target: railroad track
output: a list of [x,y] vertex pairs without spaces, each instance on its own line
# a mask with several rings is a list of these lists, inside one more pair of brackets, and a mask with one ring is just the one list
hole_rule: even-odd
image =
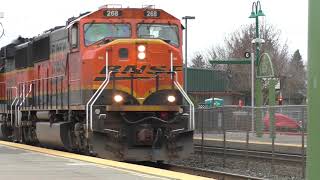
[[193,168],[184,166],[169,164],[167,164],[167,170],[171,170],[172,171],[185,173],[195,175],[211,178],[218,180],[264,180],[261,178],[248,176],[230,173],[218,171],[202,169],[198,168]]
[[[215,146],[203,146],[203,151],[201,145],[196,145],[194,146],[196,154],[197,153],[202,153],[202,151],[206,154],[213,154],[233,156],[244,157],[257,158],[282,161],[297,162],[301,162],[302,160],[302,155],[296,154],[291,154],[274,152],[274,153],[266,151],[249,150],[241,149],[230,148],[226,148]],[[306,156],[303,157],[306,158]]]
[[140,162],[136,163],[133,164],[136,164],[163,169],[178,172],[194,175],[210,178],[218,180],[263,180],[263,178],[248,176],[230,173],[226,172],[211,170],[198,168],[190,167],[179,165],[162,163],[148,162]]
[[[295,163],[301,163],[303,160],[305,163],[305,159],[302,159],[302,156],[298,154],[290,154],[274,152],[274,153],[266,151],[249,150],[243,149],[227,148],[212,146],[203,146],[203,149],[201,145],[194,145],[195,153],[200,153],[203,151],[204,154],[212,154],[222,156],[224,155],[230,157],[250,158],[267,159],[271,160],[275,163],[274,161],[279,161]],[[219,180],[262,180],[263,178],[249,176],[230,173],[219,171],[204,169],[191,167],[189,166],[184,166],[172,164],[164,164],[150,163],[142,165],[151,166],[158,168],[166,169],[172,171],[185,173],[195,175],[211,178]],[[303,157],[306,158],[306,156]]]

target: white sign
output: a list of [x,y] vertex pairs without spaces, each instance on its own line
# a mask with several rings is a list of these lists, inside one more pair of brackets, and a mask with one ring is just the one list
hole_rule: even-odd
[[276,86],[275,84],[275,89],[278,90],[280,90],[280,86],[281,88],[280,84],[280,80],[278,79]]

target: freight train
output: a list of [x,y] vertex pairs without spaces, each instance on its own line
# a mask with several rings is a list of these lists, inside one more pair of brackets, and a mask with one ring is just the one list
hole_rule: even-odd
[[0,139],[68,151],[94,155],[104,158],[122,161],[167,161],[173,159],[186,157],[193,152],[194,108],[192,102],[183,89],[182,34],[183,27],[178,19],[163,10],[150,6],[139,8],[126,8],[106,5],[95,11],[82,14],[78,17],[69,18],[65,26],[58,26],[32,38],[17,38],[9,44],[1,48],[0,55]]

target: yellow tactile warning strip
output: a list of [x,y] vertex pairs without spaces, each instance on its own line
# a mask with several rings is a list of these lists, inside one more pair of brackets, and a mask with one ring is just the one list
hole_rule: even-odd
[[9,142],[4,141],[0,141],[0,144],[13,147],[27,150],[46,154],[57,156],[74,159],[92,163],[101,165],[108,166],[140,173],[152,175],[160,177],[172,179],[189,180],[208,180],[209,178],[191,175],[172,171],[160,169],[132,164],[120,162],[104,159],[93,157],[76,154],[60,151],[49,149],[32,146],[28,145]]
[[[301,147],[301,145],[297,144],[293,144],[279,143],[275,143],[276,146],[284,146],[297,147]],[[269,144],[269,142],[253,141],[249,141],[250,144],[256,144],[267,145],[271,145],[271,141]],[[226,142],[230,142],[233,143],[231,142],[240,143],[246,143],[246,141],[240,140],[226,140]],[[222,139],[208,138],[204,138],[205,141],[223,141]],[[194,137],[194,139],[199,140],[201,140],[201,137]],[[306,148],[306,145],[305,146]]]

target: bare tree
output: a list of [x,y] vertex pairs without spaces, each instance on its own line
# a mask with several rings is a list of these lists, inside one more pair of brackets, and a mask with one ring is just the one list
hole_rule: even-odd
[[[253,46],[251,42],[255,37],[255,27],[252,25],[246,25],[235,31],[225,38],[225,42],[222,46],[218,46],[210,49],[208,53],[214,55],[215,59],[219,60],[220,59],[244,58],[244,52],[251,52],[255,50],[255,46]],[[287,66],[289,58],[288,51],[288,47],[285,42],[282,46],[280,39],[281,32],[272,26],[267,26],[265,27],[261,27],[261,37],[265,38],[264,39],[266,43],[261,46],[261,54],[265,52],[269,53],[271,57],[274,66],[275,76],[279,77],[283,75]],[[226,68],[230,75],[231,89],[236,91],[240,91],[249,92],[251,87],[250,80],[250,65],[227,65]]]
[[[213,46],[209,48],[208,48],[204,54],[204,57],[207,62],[210,62],[212,60],[217,60],[219,58],[225,58],[226,56],[224,49],[223,49],[219,46],[215,47]],[[226,70],[227,66],[222,64],[212,64],[208,63],[210,64],[209,68],[211,69],[218,70]]]
[[196,68],[207,68],[209,65],[209,63],[204,59],[202,54],[198,52],[198,53],[195,54],[191,61],[192,61],[192,63],[191,67]]

